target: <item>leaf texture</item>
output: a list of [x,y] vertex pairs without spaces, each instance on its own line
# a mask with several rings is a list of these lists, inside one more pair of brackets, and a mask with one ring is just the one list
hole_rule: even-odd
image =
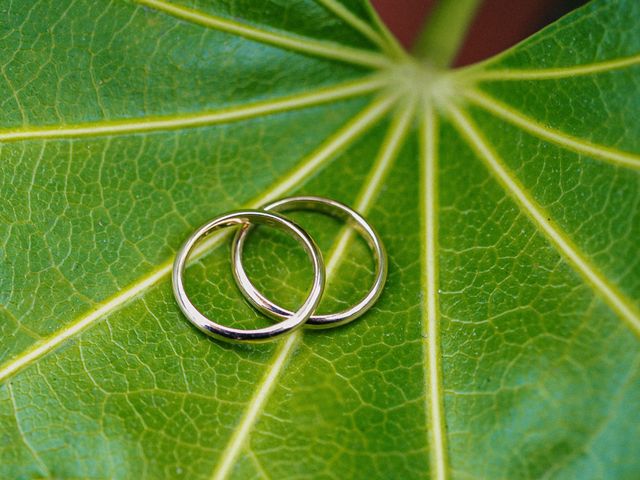
[[[639,349],[640,235],[640,4],[631,0],[596,0],[508,51],[484,63],[456,71],[434,71],[407,56],[380,23],[368,3],[358,0],[276,1],[78,0],[67,2],[25,1],[0,4],[0,420],[0,477],[5,478],[636,478],[640,473],[636,444],[640,438],[640,357]],[[368,315],[348,326],[325,332],[300,331],[277,343],[251,347],[222,345],[201,335],[181,315],[173,299],[169,278],[174,251],[194,228],[219,213],[294,193],[323,195],[351,204],[379,229],[391,258],[386,292]],[[266,322],[243,302],[232,282],[227,237],[215,236],[203,243],[187,272],[189,293],[205,313],[230,324],[256,327]],[[296,215],[324,250],[330,282],[321,310],[340,308],[357,299],[371,278],[372,267],[366,245],[338,224],[316,215]],[[303,299],[311,274],[304,255],[286,236],[257,231],[245,252],[252,278],[275,299],[294,308]]]

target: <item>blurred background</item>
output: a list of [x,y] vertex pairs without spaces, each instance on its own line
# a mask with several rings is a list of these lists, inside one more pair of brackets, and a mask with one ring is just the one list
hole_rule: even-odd
[[[502,51],[524,39],[565,14],[587,2],[587,0],[485,0],[481,1],[464,43],[453,66],[462,66],[482,60]],[[410,49],[418,34],[426,17],[438,0],[371,0],[374,6],[390,29],[405,47]]]

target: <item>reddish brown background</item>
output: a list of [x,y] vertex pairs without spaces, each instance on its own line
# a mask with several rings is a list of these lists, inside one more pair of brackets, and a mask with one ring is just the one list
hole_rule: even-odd
[[[460,53],[454,65],[464,65],[478,61],[500,52],[532,34],[551,22],[586,2],[582,0],[484,0],[479,8]],[[385,22],[405,47],[409,48],[418,34],[426,16],[436,2],[435,0],[371,0]]]

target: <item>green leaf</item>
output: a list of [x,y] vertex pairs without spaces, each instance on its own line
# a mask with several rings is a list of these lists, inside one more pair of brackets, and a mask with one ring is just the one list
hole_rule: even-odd
[[[0,478],[637,478],[640,474],[640,368],[638,295],[640,291],[640,3],[633,0],[600,0],[572,13],[513,49],[482,64],[456,71],[434,71],[401,51],[364,0],[329,0],[286,2],[171,0],[45,2],[25,0],[0,4],[0,384]],[[390,256],[389,280],[383,296],[370,313],[347,327],[321,332],[302,331],[274,344],[249,347],[222,345],[202,335],[179,314],[168,280],[175,251],[193,229],[218,213],[299,192],[328,196],[355,206],[380,230]],[[229,324],[266,325],[241,299],[230,276],[228,236],[205,241],[187,272],[188,291],[204,312]],[[346,305],[359,297],[373,274],[367,248],[336,223],[312,214],[296,216],[323,247],[331,280],[322,311]],[[303,298],[310,279],[305,257],[286,237],[258,230],[245,253],[252,278],[274,298],[293,307]]]

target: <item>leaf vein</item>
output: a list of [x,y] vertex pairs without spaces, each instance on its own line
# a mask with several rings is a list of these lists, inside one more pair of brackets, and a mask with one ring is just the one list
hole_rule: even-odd
[[447,466],[446,425],[444,414],[440,336],[440,318],[438,304],[438,262],[437,251],[438,191],[437,187],[438,179],[437,121],[432,104],[426,106],[425,118],[422,123],[421,144],[421,186],[422,234],[423,246],[421,250],[422,272],[422,287],[424,291],[422,314],[422,333],[427,342],[423,341],[425,370],[425,382],[427,386],[426,411],[430,421],[429,430],[429,443],[431,454],[431,466],[436,480],[445,480],[447,476]]
[[398,55],[397,51],[391,43],[368,24],[350,11],[347,7],[335,0],[315,0],[319,3],[323,5],[326,9],[330,11],[365,37],[392,55]]
[[458,129],[468,141],[471,147],[495,177],[538,228],[592,288],[628,325],[635,334],[640,336],[640,314],[634,304],[627,298],[599,272],[595,266],[591,265],[583,253],[571,242],[566,233],[551,223],[549,214],[543,210],[520,183],[513,173],[509,171],[467,114],[455,106],[449,105],[449,112]]
[[374,75],[361,80],[346,82],[342,84],[309,92],[244,105],[197,113],[156,117],[144,117],[126,120],[103,121],[64,125],[54,125],[35,128],[11,129],[0,130],[0,142],[7,142],[37,139],[51,139],[118,135],[199,127],[241,120],[318,105],[338,100],[368,94],[385,86],[385,78]]
[[616,164],[640,170],[640,156],[632,153],[626,152],[596,144],[548,127],[535,121],[509,106],[503,104],[497,100],[476,90],[466,90],[465,94],[466,98],[488,111],[536,136],[577,153],[587,155]]
[[475,81],[508,81],[531,80],[542,80],[563,78],[596,74],[621,69],[640,64],[640,54],[632,56],[587,64],[578,65],[554,68],[536,69],[504,69],[473,71],[460,70],[457,74],[460,78],[469,79]]
[[377,53],[332,43],[302,38],[266,31],[249,25],[219,17],[192,9],[172,4],[163,0],[134,0],[138,3],[169,15],[209,28],[240,36],[256,41],[282,48],[373,68],[382,68],[389,65],[389,60],[383,55]]

